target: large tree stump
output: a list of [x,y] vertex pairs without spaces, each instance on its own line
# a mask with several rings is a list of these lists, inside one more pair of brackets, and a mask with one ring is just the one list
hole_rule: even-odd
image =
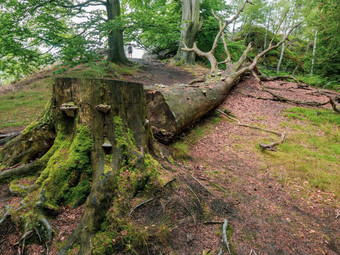
[[[17,178],[22,175],[34,175],[38,178],[31,187],[26,187],[30,195],[25,194],[26,198],[24,206],[27,210],[21,215],[26,227],[25,232],[36,226],[35,222],[39,222],[45,225],[45,230],[50,228],[45,217],[46,212],[57,211],[59,206],[63,204],[78,206],[86,201],[84,215],[76,230],[65,247],[59,252],[64,255],[74,243],[80,244],[80,254],[86,254],[90,251],[93,235],[99,227],[118,187],[117,178],[124,171],[134,171],[136,185],[131,184],[130,190],[140,188],[140,183],[145,184],[148,175],[144,170],[144,155],[148,150],[150,130],[147,119],[145,92],[141,84],[111,80],[99,79],[57,78],[53,88],[53,98],[41,118],[25,129],[22,134],[0,151],[1,169],[0,180]],[[20,180],[15,180],[11,186],[13,190]],[[48,233],[47,237],[51,238],[52,233]],[[10,167],[18,163],[18,167]]]

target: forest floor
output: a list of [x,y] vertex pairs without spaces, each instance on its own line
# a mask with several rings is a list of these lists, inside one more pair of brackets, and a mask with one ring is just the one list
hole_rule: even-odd
[[[255,78],[245,77],[231,92],[219,109],[231,112],[241,123],[287,133],[287,139],[273,151],[264,151],[257,144],[276,141],[280,138],[269,133],[240,126],[223,115],[213,112],[199,122],[194,129],[179,140],[166,148],[177,162],[175,169],[180,173],[189,174],[199,180],[201,186],[209,190],[214,197],[207,202],[223,201],[231,207],[219,207],[203,221],[182,221],[169,231],[169,254],[217,254],[221,245],[221,229],[223,220],[227,219],[233,233],[229,239],[234,254],[340,254],[340,145],[340,117],[327,108],[304,108],[288,103],[252,98],[244,95],[271,98],[266,92],[261,92]],[[139,82],[149,85],[156,84],[170,85],[176,83],[184,83],[208,71],[204,68],[198,67],[192,69],[168,66],[157,62],[143,62],[144,67],[139,72],[121,77],[125,80]],[[277,93],[286,97],[307,101],[326,102],[326,97],[313,95],[314,88],[298,89],[296,84],[291,82],[265,82],[265,86],[270,87]],[[82,207],[74,209],[65,207],[52,224],[57,232],[56,239],[61,242],[71,233],[82,214]],[[3,225],[0,229],[0,254],[15,254],[13,249],[19,237],[12,225]],[[45,79],[50,79],[47,75],[38,80],[0,90],[1,99],[14,100],[22,98],[17,96],[33,90]],[[6,204],[18,204],[19,199],[8,195],[8,185],[0,184],[0,209]],[[27,254],[40,254],[45,249],[36,245],[32,245],[26,249]],[[0,128],[0,132],[7,132],[20,129],[19,123],[15,128],[5,124]],[[0,102],[0,116],[11,107]],[[49,94],[41,99],[42,103],[47,102]],[[31,111],[37,111],[38,116],[41,110],[32,107]],[[21,118],[12,114],[11,119]],[[57,248],[54,244],[51,254]],[[27,108],[30,103],[21,107]]]

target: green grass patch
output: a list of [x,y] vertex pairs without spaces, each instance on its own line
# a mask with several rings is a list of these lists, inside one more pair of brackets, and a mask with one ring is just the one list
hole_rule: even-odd
[[50,100],[51,94],[51,83],[48,81],[43,85],[37,83],[33,89],[16,90],[12,92],[0,95],[0,130],[5,129],[9,127],[19,127],[28,125],[30,123],[40,115],[44,109],[46,104]]
[[[267,151],[263,153],[266,159],[276,166],[276,172],[284,175],[287,183],[294,182],[305,182],[311,187],[335,194],[339,199],[340,193],[340,164],[340,135],[339,131],[340,119],[340,115],[330,110],[322,109],[316,109],[297,107],[293,107],[285,111],[284,115],[288,117],[287,126],[294,131],[288,133],[287,139],[279,148],[278,152],[269,152]],[[296,124],[296,119],[300,120],[301,124]]]

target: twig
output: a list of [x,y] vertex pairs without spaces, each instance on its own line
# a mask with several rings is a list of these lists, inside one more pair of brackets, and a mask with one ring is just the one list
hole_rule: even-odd
[[207,221],[202,223],[205,225],[214,224],[222,224],[225,222],[221,221]]
[[225,188],[224,188],[210,180],[204,178],[200,178],[198,179],[206,181],[215,186],[219,189],[225,193],[226,193]]
[[275,151],[275,149],[274,147],[284,142],[286,136],[286,132],[280,133],[272,130],[261,128],[262,127],[253,126],[241,123],[238,119],[234,118],[228,114],[220,110],[217,110],[218,112],[232,120],[236,121],[239,126],[243,126],[246,127],[263,131],[267,132],[280,136],[281,138],[279,141],[268,144],[260,143],[259,145],[261,148],[270,150]]
[[251,254],[257,255],[257,253],[252,249],[251,248],[249,255],[253,255]]
[[224,223],[222,229],[222,240],[225,245],[226,246],[229,253],[230,255],[231,253],[228,240],[227,239],[227,228],[228,222],[225,218],[224,221]]
[[156,198],[152,198],[150,199],[149,199],[141,203],[136,206],[130,211],[129,216],[131,216],[134,211],[138,208],[154,200]]
[[337,214],[335,217],[335,219],[340,218],[340,215],[339,210],[336,210],[336,214]]
[[260,127],[248,125],[240,122],[238,119],[234,118],[226,113],[220,110],[216,110],[220,113],[225,116],[234,121],[236,121],[239,126],[242,126],[250,128],[259,130],[267,132],[280,136],[282,136],[282,134],[278,132],[272,130],[266,129]]
[[196,194],[188,184],[185,185],[188,187],[189,191],[190,190],[197,200],[200,206],[200,200]]
[[217,197],[206,187],[196,178],[191,174],[189,173],[190,176],[197,182],[210,194],[215,197]]

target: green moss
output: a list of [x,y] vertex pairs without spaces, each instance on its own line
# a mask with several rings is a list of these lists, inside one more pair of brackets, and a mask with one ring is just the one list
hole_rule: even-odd
[[[93,146],[93,142],[90,136],[90,132],[85,125],[78,128],[76,136],[72,139],[72,137],[66,137],[61,134],[59,134],[54,145],[53,154],[49,160],[47,166],[40,176],[36,183],[41,186],[45,197],[47,201],[46,204],[52,208],[56,208],[61,200],[69,204],[75,205],[76,202],[80,200],[84,200],[89,193],[90,189],[90,181],[92,172],[90,158],[90,152]],[[87,176],[85,180],[79,182],[78,179],[83,175]]]

